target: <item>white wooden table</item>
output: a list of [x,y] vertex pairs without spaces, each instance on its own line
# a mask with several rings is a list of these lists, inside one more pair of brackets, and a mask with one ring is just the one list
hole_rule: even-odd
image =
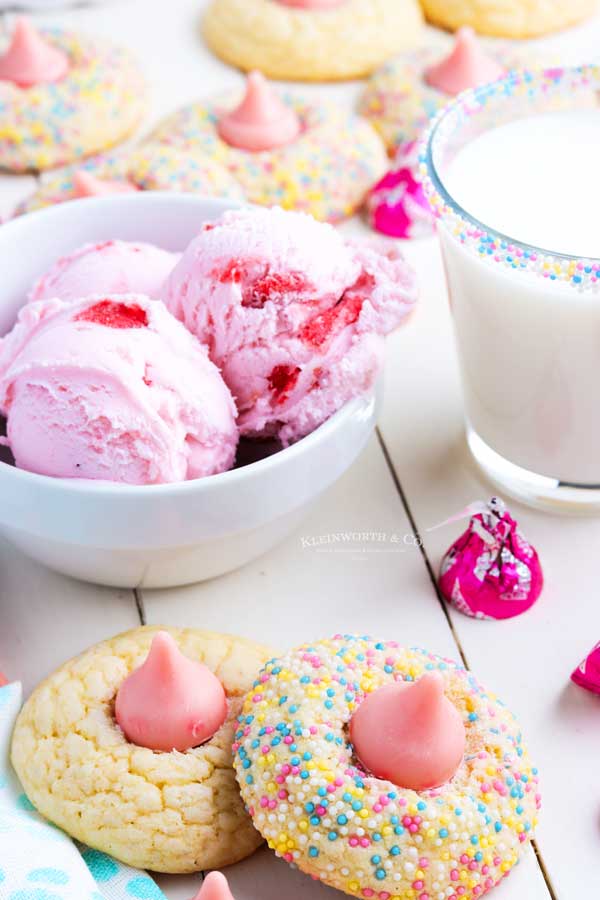
[[[495,893],[496,900],[576,900],[600,897],[600,700],[569,684],[569,673],[600,636],[600,594],[596,580],[600,546],[600,521],[556,518],[512,505],[525,531],[542,555],[547,584],[539,603],[526,616],[501,623],[475,621],[443,606],[432,578],[442,554],[462,525],[426,531],[473,500],[493,493],[476,471],[466,451],[461,424],[461,398],[441,263],[434,239],[406,245],[406,254],[417,269],[421,290],[420,307],[412,322],[389,340],[385,401],[378,433],[348,474],[322,498],[299,532],[266,556],[235,573],[207,583],[180,589],[136,592],[97,588],[60,577],[33,563],[0,540],[0,670],[23,680],[27,691],[65,659],[97,641],[142,622],[194,626],[239,633],[283,648],[338,631],[367,632],[462,659],[519,714],[541,774],[544,803],[535,848]],[[239,83],[240,75],[211,57],[198,35],[202,0],[122,0],[97,6],[44,13],[37,20],[104,34],[135,48],[146,69],[154,97],[148,127],[167,112],[202,95]],[[227,872],[236,900],[334,900],[334,891],[318,885],[263,850]],[[385,545],[386,553],[364,544],[352,552],[323,552],[303,545],[302,538],[340,531],[374,531],[407,536],[407,544]],[[599,20],[545,41],[566,62],[588,61],[598,55]],[[0,214],[7,214],[17,200],[32,189],[34,178],[1,176]],[[189,900],[200,883],[201,875],[158,878],[171,900]],[[304,88],[315,96],[329,95],[350,106],[361,87],[355,84]],[[300,609],[291,632],[287,616]],[[345,224],[347,230],[362,230],[357,221]]]

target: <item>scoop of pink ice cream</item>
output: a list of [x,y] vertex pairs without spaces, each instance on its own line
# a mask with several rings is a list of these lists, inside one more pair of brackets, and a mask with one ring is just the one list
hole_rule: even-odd
[[238,437],[233,400],[219,373],[205,350],[161,304],[141,295],[97,296],[70,304],[57,299],[26,304],[13,330],[0,343],[0,412],[7,417],[7,438],[18,467],[45,475],[107,480],[132,484],[152,484],[181,481],[225,471],[233,465]]
[[398,326],[412,309],[416,299],[415,275],[393,244],[346,242],[332,226],[317,222],[308,215],[275,209],[243,209],[227,212],[219,221],[205,224],[200,234],[193,240],[165,284],[163,298],[168,306],[207,347],[237,402],[241,434],[260,436],[277,435],[286,445],[312,431],[349,400],[371,389],[381,368],[384,350],[383,336]]
[[57,298],[67,301],[73,301],[95,294],[125,294],[130,293],[143,294],[155,299],[159,298],[163,284],[179,259],[181,255],[169,252],[150,244],[112,240],[93,244],[86,244],[59,260],[35,282],[28,296],[29,301]]

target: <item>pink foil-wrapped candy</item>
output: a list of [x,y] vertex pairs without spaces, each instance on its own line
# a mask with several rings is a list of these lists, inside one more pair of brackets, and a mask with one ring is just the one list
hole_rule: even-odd
[[369,225],[375,230],[393,237],[410,239],[428,236],[433,232],[433,217],[421,183],[416,176],[418,164],[417,142],[413,141],[402,146],[397,150],[391,170],[372,188],[366,203],[366,212]]
[[600,641],[571,675],[571,680],[577,685],[597,694],[600,694]]
[[529,609],[539,597],[543,586],[543,575],[537,552],[525,539],[501,499],[493,498],[487,505],[477,504],[480,509],[472,516],[468,529],[449,549],[442,560],[439,579],[440,590],[445,598],[466,615],[482,619],[503,619],[517,616]]

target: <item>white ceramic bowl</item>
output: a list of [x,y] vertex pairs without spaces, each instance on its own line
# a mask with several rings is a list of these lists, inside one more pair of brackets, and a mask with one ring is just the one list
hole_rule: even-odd
[[[230,571],[259,556],[289,534],[321,492],[339,478],[361,451],[375,426],[377,399],[373,396],[353,400],[313,433],[287,449],[236,470],[198,480],[157,486],[132,486],[42,477],[0,462],[0,530],[8,540],[31,557],[65,574],[94,582],[123,587],[168,587],[198,581]],[[0,335],[10,329],[32,281],[59,257],[85,242],[113,239],[150,241],[170,250],[182,250],[197,232],[201,223],[219,216],[232,203],[183,195],[151,192],[74,201],[16,219],[0,227]]]

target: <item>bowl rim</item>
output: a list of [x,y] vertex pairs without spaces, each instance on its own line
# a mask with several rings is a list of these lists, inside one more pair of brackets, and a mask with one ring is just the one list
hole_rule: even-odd
[[[366,401],[371,402],[376,392],[376,386],[368,392],[350,400],[308,435],[264,458],[224,472],[185,481],[145,485],[134,485],[93,479],[59,478],[28,471],[0,461],[0,480],[11,479],[34,489],[54,489],[82,496],[154,497],[171,493],[188,494],[232,485],[291,463],[302,454],[311,452],[356,413]],[[0,255],[4,236],[30,227],[32,220],[36,221],[78,215],[84,203],[86,210],[91,205],[110,208],[126,205],[187,205],[210,204],[219,212],[239,208],[244,204],[226,199],[184,194],[168,191],[147,191],[135,193],[78,199],[24,214],[5,223],[0,232]]]

